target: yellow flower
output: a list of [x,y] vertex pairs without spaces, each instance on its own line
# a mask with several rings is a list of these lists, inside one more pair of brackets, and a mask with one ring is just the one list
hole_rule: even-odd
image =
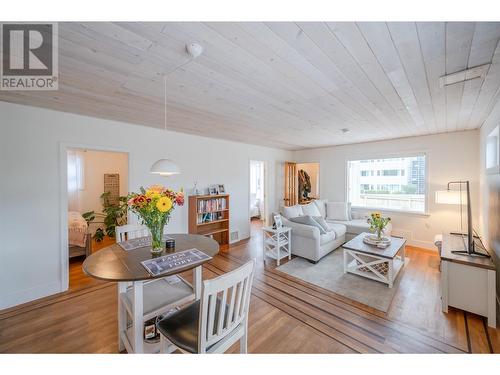
[[172,207],[172,202],[170,198],[166,197],[161,197],[156,204],[156,206],[159,211],[164,213],[165,212],[169,211]]
[[161,194],[159,192],[152,190],[147,190],[146,192],[146,196],[149,198],[153,199],[158,198],[160,198]]

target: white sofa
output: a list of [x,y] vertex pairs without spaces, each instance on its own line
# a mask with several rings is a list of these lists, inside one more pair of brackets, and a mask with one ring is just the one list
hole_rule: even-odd
[[[327,204],[327,200],[317,200],[312,203],[305,205],[298,205],[290,207],[282,208],[280,213],[282,217],[283,225],[292,228],[292,236],[291,248],[292,254],[305,258],[315,263],[319,261],[324,256],[338,248],[343,244],[361,233],[369,231],[369,225],[367,222],[367,218],[360,214],[352,218],[350,207],[345,206],[347,210],[343,218],[342,215],[336,217],[331,212],[328,216]],[[315,216],[315,212],[319,212],[319,216],[323,217],[328,225],[332,230],[321,235],[319,228],[313,226],[297,223],[290,220],[293,217],[306,215]],[[386,235],[390,235],[392,230],[392,225],[389,223],[384,232]],[[314,207],[309,205],[313,204],[317,207],[318,211],[313,211]],[[339,204],[342,208],[342,203],[334,203]]]

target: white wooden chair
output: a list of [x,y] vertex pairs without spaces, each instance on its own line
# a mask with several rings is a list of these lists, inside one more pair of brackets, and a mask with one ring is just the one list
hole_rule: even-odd
[[[192,286],[179,276],[171,276],[170,278],[177,277],[182,281],[171,285],[164,278],[159,278],[147,281],[121,282],[118,283],[118,322],[119,350],[127,349],[129,353],[140,353],[144,351],[143,338],[143,323],[148,320],[156,316],[164,314],[173,309],[190,302],[195,299],[195,292]],[[116,236],[116,242],[119,242],[150,235],[148,228],[144,225],[134,224],[117,226],[115,230]],[[201,266],[194,270],[194,280],[200,278],[199,284],[201,285]],[[128,322],[127,324],[129,315],[133,324],[129,327]],[[132,337],[128,336],[127,331],[133,332]]]
[[248,319],[248,312],[255,265],[255,259],[235,270],[214,279],[204,281],[201,300],[195,302],[165,318],[157,324],[161,335],[161,352],[170,352],[169,345],[171,343],[182,351],[192,353],[222,353],[229,349],[236,341],[240,340],[240,353],[247,353]]
[[151,235],[147,227],[148,226],[137,224],[129,224],[121,226],[116,226],[115,233],[116,243],[125,241],[129,239],[133,239],[147,236]]

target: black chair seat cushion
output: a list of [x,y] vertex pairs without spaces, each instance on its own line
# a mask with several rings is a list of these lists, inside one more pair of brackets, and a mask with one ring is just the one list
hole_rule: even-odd
[[176,346],[186,351],[193,353],[197,353],[198,349],[198,339],[199,319],[200,301],[198,300],[182,309],[163,319],[159,322],[157,327],[164,336]]
[[[198,300],[167,317],[161,320],[157,325],[157,327],[162,334],[176,346],[191,353],[198,353],[198,335],[199,325],[200,301]],[[215,316],[219,316],[219,309],[222,301],[218,298],[215,308]],[[224,322],[226,322],[230,306],[226,305]],[[218,326],[217,320],[214,325],[214,331],[216,331]]]

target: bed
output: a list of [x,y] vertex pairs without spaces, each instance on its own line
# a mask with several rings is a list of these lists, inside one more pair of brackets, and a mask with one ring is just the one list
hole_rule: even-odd
[[69,258],[80,256],[89,256],[91,252],[91,235],[88,230],[88,225],[86,221],[79,212],[73,211],[68,211],[68,232]]

